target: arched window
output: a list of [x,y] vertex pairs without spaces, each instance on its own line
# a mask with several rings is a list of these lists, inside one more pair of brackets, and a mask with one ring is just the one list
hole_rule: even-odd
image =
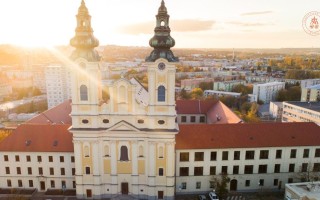
[[159,151],[158,154],[159,158],[163,158],[163,147],[161,147],[163,146],[159,147]]
[[80,100],[83,101],[88,101],[88,90],[86,85],[81,85],[80,88]]
[[163,26],[165,25],[165,22],[163,21],[161,21],[160,25]]
[[139,147],[139,157],[143,157],[143,146],[141,144]]
[[164,102],[165,100],[165,87],[163,86],[159,86],[158,89],[158,102]]
[[104,149],[105,157],[109,157],[109,146],[107,145],[105,145]]
[[84,155],[85,157],[89,157],[90,155],[89,151],[89,147],[87,146],[85,146],[84,149]]
[[128,150],[126,146],[121,146],[120,153],[121,151],[120,160],[121,161],[129,161],[128,156]]
[[119,99],[118,97],[119,101],[118,103],[126,103],[126,88],[124,86],[120,86],[119,89]]

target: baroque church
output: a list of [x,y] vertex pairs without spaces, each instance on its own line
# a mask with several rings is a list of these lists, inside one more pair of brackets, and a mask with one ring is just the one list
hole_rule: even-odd
[[[203,194],[216,189],[216,184],[213,180],[221,174],[226,174],[231,179],[227,186],[229,191],[276,191],[283,190],[285,184],[298,181],[294,178],[300,169],[311,169],[320,173],[320,127],[313,123],[270,123],[246,124],[221,102],[212,100],[175,100],[175,66],[179,61],[170,49],[175,45],[174,39],[170,36],[169,17],[164,1],[162,0],[156,18],[155,36],[151,38],[149,43],[153,50],[146,59],[148,82],[148,88],[143,87],[136,79],[127,80],[123,78],[108,81],[102,88],[100,70],[100,56],[94,49],[100,42],[94,37],[89,12],[83,0],[76,16],[77,22],[75,35],[69,43],[75,48],[70,58],[72,62],[72,99],[44,112],[20,125],[12,134],[0,142],[0,192],[15,189],[34,189],[40,192],[56,190],[73,190],[78,199],[144,199],[153,200],[160,199],[173,200],[177,194]],[[108,93],[109,99],[102,98],[103,90]]]
[[[175,97],[175,64],[178,60],[169,49],[175,45],[174,39],[170,35],[169,16],[163,0],[156,16],[155,36],[150,40],[150,44],[154,49],[146,59],[148,70],[148,89],[147,98],[137,101],[136,94],[142,89],[140,84],[135,84],[123,78],[108,83],[106,89],[110,97],[108,101],[104,102],[102,96],[99,56],[94,49],[100,44],[93,34],[91,26],[91,18],[83,0],[78,12],[76,34],[70,43],[75,49],[71,57],[75,64],[75,68],[72,79],[72,126],[70,130],[73,136],[75,158],[77,194],[86,194],[88,185],[95,196],[106,196],[118,193],[126,194],[130,193],[134,196],[146,196],[151,197],[164,196],[171,200],[174,196],[175,184],[175,159],[174,155],[175,145],[175,136],[178,132],[178,126],[176,122]],[[93,174],[87,177],[86,174]]]

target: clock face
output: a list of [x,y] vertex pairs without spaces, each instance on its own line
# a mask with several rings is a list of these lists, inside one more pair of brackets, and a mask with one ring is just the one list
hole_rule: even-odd
[[161,63],[158,64],[158,69],[160,70],[164,70],[165,68],[165,64],[161,62]]

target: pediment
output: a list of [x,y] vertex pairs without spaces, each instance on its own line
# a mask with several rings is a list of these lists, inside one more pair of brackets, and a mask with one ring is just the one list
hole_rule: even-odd
[[140,130],[131,124],[125,121],[122,121],[109,128],[108,131],[126,131],[139,132]]

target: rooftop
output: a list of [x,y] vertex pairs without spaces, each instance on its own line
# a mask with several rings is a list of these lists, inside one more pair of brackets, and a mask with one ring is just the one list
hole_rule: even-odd
[[320,112],[320,102],[301,102],[295,101],[291,101],[289,102],[285,102],[285,103],[300,107],[310,110],[318,112]]
[[258,123],[248,124],[244,123],[236,124],[217,124],[213,125],[207,124],[180,124],[179,127],[180,130],[176,137],[176,149],[208,149],[217,148],[215,149],[224,148],[252,148],[275,147],[306,146],[320,146],[320,127],[313,123],[302,123]]
[[[286,184],[286,188],[290,190],[300,197],[300,198],[315,199],[320,199],[320,182],[305,182],[301,183],[298,183]],[[287,192],[289,192],[288,190]]]
[[320,84],[316,85],[312,85],[314,86],[305,87],[308,89],[315,89],[320,90]]

